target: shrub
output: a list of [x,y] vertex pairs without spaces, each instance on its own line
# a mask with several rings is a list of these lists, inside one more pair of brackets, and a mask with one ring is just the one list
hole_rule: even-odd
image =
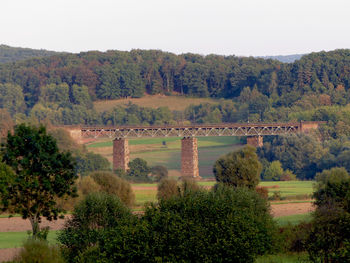
[[166,167],[165,166],[157,165],[159,166],[155,166],[151,168],[151,175],[154,177],[156,182],[158,182],[162,179],[168,176],[168,171]]
[[153,253],[165,262],[186,262],[194,259],[198,262],[254,262],[256,256],[271,250],[274,242],[275,224],[270,214],[267,202],[253,191],[240,188],[233,189],[220,185],[212,191],[191,191],[184,195],[160,200],[159,206],[152,206],[146,209],[144,220],[149,224],[157,244]]
[[217,182],[236,187],[247,187],[253,189],[258,185],[261,171],[262,167],[255,152],[255,148],[250,146],[243,147],[244,148],[221,157],[215,162],[213,169],[214,174]]
[[310,258],[313,262],[350,262],[350,213],[347,212],[342,208],[335,205],[329,205],[320,207],[319,207],[314,214],[312,222],[312,228],[309,236],[307,240],[307,248]]
[[130,183],[126,181],[126,180],[119,177],[110,172],[95,172],[91,174],[90,173],[91,178],[100,186],[101,190],[102,191],[106,192],[106,193],[118,196],[123,203],[130,207],[134,204],[135,200],[135,196],[132,190]]
[[150,168],[148,166],[146,161],[140,158],[137,158],[130,162],[129,163],[129,170],[127,171],[127,175],[128,179],[129,179],[136,182],[146,182],[150,181],[149,177],[148,176],[150,172]]
[[263,179],[267,181],[279,181],[283,174],[284,173],[281,162],[277,160],[278,161],[275,161],[271,162],[265,170],[263,175]]
[[174,196],[168,199],[161,199],[158,205],[153,204],[146,208],[145,215],[135,225],[122,226],[112,229],[105,235],[105,239],[100,241],[100,256],[115,262],[250,262],[254,262],[257,255],[269,252],[272,248],[275,240],[276,226],[270,214],[267,202],[252,190],[238,188],[234,189],[221,186],[217,186],[215,191],[190,191],[183,195]]
[[118,197],[104,193],[92,193],[87,196],[76,206],[70,219],[68,219],[63,230],[58,236],[58,240],[61,244],[64,257],[66,258],[68,262],[76,262],[81,254],[94,250],[98,248],[98,241],[103,237],[106,230],[112,228],[116,227],[120,224],[133,220],[133,216],[130,210],[122,203]]
[[55,263],[63,263],[64,261],[62,257],[61,253],[58,247],[54,246],[49,246],[47,241],[30,238],[24,244],[18,255],[14,258],[14,262],[29,263],[48,263],[46,262]]
[[169,199],[170,197],[178,195],[178,185],[176,180],[171,178],[164,178],[158,183],[157,192],[157,196],[158,200],[163,199]]
[[174,196],[181,196],[191,192],[198,191],[202,189],[198,184],[193,178],[189,178],[183,177],[182,176],[180,184],[174,179],[166,178],[161,180],[158,186],[157,196],[158,200],[163,199],[168,199]]
[[268,188],[266,187],[261,186],[257,186],[256,189],[255,189],[258,194],[263,198],[267,200],[268,198]]
[[297,225],[292,225],[290,224],[286,226],[280,228],[280,236],[281,240],[280,242],[281,246],[281,250],[286,253],[287,252],[301,252],[306,251],[307,240],[312,227],[311,223],[302,222]]
[[81,178],[78,183],[78,191],[79,195],[85,196],[91,193],[101,191],[101,186],[98,184],[96,182],[92,177],[88,176],[85,176]]

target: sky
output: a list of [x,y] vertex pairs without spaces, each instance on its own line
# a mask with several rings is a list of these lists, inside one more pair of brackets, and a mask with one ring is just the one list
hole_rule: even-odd
[[350,0],[189,0],[50,0],[0,0],[0,43],[17,47],[25,47],[58,51],[77,52],[92,50],[104,50],[158,49],[178,54],[190,52],[206,55],[210,54],[254,56],[300,54],[342,48],[350,48]]

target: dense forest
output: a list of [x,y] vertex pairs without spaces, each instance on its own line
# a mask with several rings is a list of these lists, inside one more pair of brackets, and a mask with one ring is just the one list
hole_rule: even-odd
[[0,63],[5,63],[18,61],[36,57],[40,57],[51,56],[57,54],[58,54],[58,52],[43,50],[42,48],[41,50],[26,48],[11,47],[6,45],[0,45]]
[[[156,50],[133,50],[129,52],[114,51],[100,52],[95,51],[77,54],[60,54],[48,57],[28,59],[12,63],[0,63],[0,107],[6,109],[15,121],[21,121],[29,117],[38,121],[48,120],[54,124],[82,124],[167,123],[182,120],[197,122],[270,121],[295,119],[312,120],[328,120],[334,111],[339,112],[336,122],[341,121],[348,125],[343,115],[347,114],[347,108],[334,108],[344,106],[350,101],[350,50],[340,50],[310,54],[293,63],[282,63],[275,60],[249,57],[186,54],[178,55]],[[93,109],[93,101],[115,99],[129,97],[141,97],[146,94],[157,94],[220,98],[226,98],[225,102],[217,106],[207,105],[194,106],[182,113],[171,112],[165,114],[166,119],[159,117],[141,116],[138,108],[125,109],[117,108],[113,111],[99,114]]]

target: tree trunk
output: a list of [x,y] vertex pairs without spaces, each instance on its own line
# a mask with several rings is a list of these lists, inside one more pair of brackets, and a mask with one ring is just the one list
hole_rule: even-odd
[[32,228],[33,237],[36,237],[40,230],[39,225],[39,220],[38,216],[34,215],[35,216],[30,216],[29,218]]

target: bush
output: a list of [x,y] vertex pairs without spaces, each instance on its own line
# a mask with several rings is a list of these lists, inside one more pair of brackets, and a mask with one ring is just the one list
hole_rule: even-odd
[[154,204],[146,208],[144,217],[139,220],[137,224],[123,227],[120,225],[106,234],[104,240],[100,242],[100,256],[113,262],[250,262],[254,262],[257,256],[270,251],[274,245],[276,230],[275,224],[270,214],[267,202],[252,190],[238,188],[234,189],[218,186],[215,191],[191,191],[183,195],[160,200],[158,205]]
[[92,177],[88,176],[85,176],[81,178],[78,183],[78,194],[81,196],[85,196],[91,193],[96,192],[100,192],[101,190],[101,186],[98,184],[96,182]]
[[76,206],[70,219],[68,219],[63,230],[58,236],[58,241],[61,243],[64,256],[68,262],[76,262],[82,254],[94,251],[98,248],[98,241],[103,237],[106,230],[117,227],[120,224],[133,220],[133,216],[130,210],[122,203],[118,197],[104,193],[92,193],[87,196]]
[[267,200],[268,198],[268,194],[269,192],[267,187],[259,186],[257,186],[256,189],[255,189],[258,194],[263,198]]
[[47,241],[30,238],[24,244],[18,255],[14,258],[14,262],[29,263],[48,263],[46,262],[55,263],[63,263],[64,261],[62,257],[61,253],[58,247],[54,246],[49,246]]
[[174,196],[182,196],[190,192],[197,191],[201,190],[202,189],[198,184],[193,178],[187,178],[183,177],[182,176],[181,181],[180,185],[175,179],[166,178],[162,179],[158,185],[158,187],[157,196],[158,200],[163,199],[168,199]]
[[312,227],[310,234],[307,240],[307,248],[310,258],[313,262],[350,262],[350,213],[347,212],[342,208],[335,205],[330,205],[328,206],[323,206],[318,208],[313,216]]
[[280,234],[281,242],[280,240],[281,248],[282,252],[286,253],[291,252],[296,252],[300,253],[301,252],[306,251],[307,240],[312,227],[311,223],[302,222],[297,225],[292,225],[290,224],[286,226],[280,228]]
[[118,196],[123,203],[130,207],[134,204],[135,200],[135,196],[132,190],[130,183],[123,179],[117,176],[110,172],[95,172],[91,174],[90,173],[90,177],[100,186],[101,190],[109,194]]
[[155,166],[151,168],[151,175],[154,177],[156,182],[158,182],[162,179],[168,176],[168,171],[166,167],[165,166],[157,165],[159,166]]
[[242,149],[228,154],[224,156],[219,158],[215,163],[213,169],[214,174],[217,182],[236,187],[247,187],[251,189],[255,189],[259,182],[260,175],[262,167],[255,152],[255,147],[247,146]]
[[169,199],[170,197],[178,195],[179,191],[177,182],[175,179],[169,178],[164,178],[158,183],[157,192],[157,196],[158,200],[163,199]]
[[148,166],[146,161],[140,158],[137,158],[130,162],[129,163],[129,169],[127,172],[127,178],[135,182],[149,182],[150,180],[150,178],[148,176],[150,172],[150,168]]

